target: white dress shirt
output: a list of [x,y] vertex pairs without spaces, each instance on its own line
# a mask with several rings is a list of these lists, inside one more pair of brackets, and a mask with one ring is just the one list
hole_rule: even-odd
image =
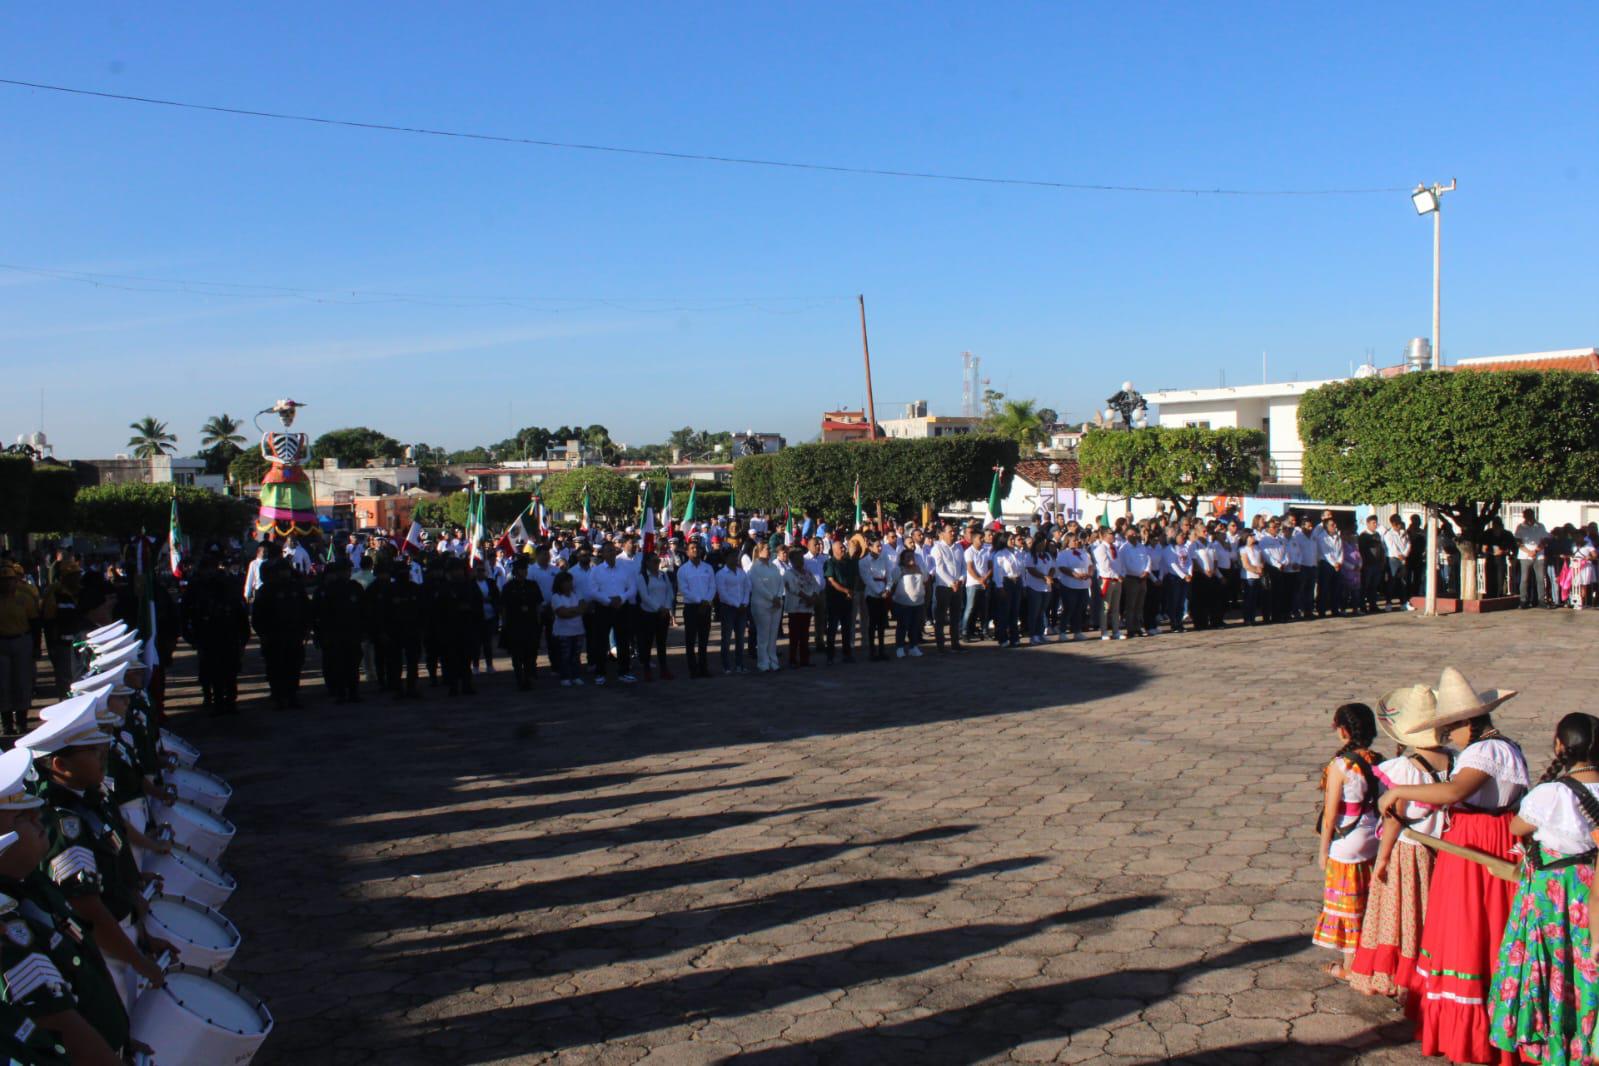
[[1123,573],[1123,564],[1120,553],[1113,545],[1101,540],[1092,547],[1092,556],[1097,577],[1101,580],[1120,580]]
[[685,605],[707,603],[714,599],[717,593],[716,571],[711,565],[702,560],[697,562],[687,562],[677,569],[678,591]]
[[741,566],[725,566],[716,571],[716,583],[717,597],[723,605],[732,607],[748,605],[750,599],[751,583],[749,575]]
[[933,543],[930,561],[933,575],[938,587],[953,588],[965,581],[964,552],[958,543],[947,544],[940,540]]

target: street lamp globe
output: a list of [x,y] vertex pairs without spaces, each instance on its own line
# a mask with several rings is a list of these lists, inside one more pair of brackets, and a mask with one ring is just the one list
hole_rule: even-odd
[[1058,478],[1061,472],[1061,468],[1059,464],[1055,462],[1051,462],[1048,467],[1048,472],[1051,478]]
[[1103,412],[1104,419],[1106,423],[1112,423],[1116,420],[1117,413],[1114,408],[1107,407]]
[[1143,411],[1139,411],[1135,416],[1133,423],[1134,427],[1140,429],[1147,428],[1148,423],[1147,414]]

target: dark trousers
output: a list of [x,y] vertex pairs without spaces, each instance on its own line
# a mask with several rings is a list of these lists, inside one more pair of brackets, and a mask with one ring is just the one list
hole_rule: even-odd
[[452,695],[463,691],[470,693],[475,691],[470,666],[472,655],[477,643],[477,633],[470,632],[441,636],[439,649],[443,679]]
[[1166,608],[1169,625],[1173,631],[1180,632],[1185,630],[1185,613],[1188,607],[1189,582],[1183,580],[1174,574],[1166,581]]
[[701,603],[683,604],[683,622],[685,633],[685,650],[689,677],[702,677],[708,675],[707,653],[712,612],[711,603]]
[[809,640],[812,612],[790,612],[788,616],[788,661],[790,666],[806,666],[810,664],[811,649]]
[[383,642],[381,660],[385,673],[385,687],[397,695],[402,693],[402,671],[404,675],[404,694],[416,695],[420,653],[420,639],[412,635],[397,637]]
[[51,663],[54,680],[55,697],[58,702],[66,700],[70,694],[69,689],[74,679],[72,675],[73,654],[71,641],[46,639],[46,650]]
[[643,670],[647,672],[651,669],[651,651],[653,647],[663,673],[667,672],[666,661],[667,644],[670,621],[658,613],[645,613],[634,608],[636,621],[633,640]]
[[238,675],[240,668],[240,648],[238,642],[233,640],[210,641],[204,639],[197,647],[197,670],[202,687],[211,697],[213,710],[217,713],[232,713],[237,707]]
[[1316,615],[1322,617],[1329,613],[1336,615],[1341,613],[1342,590],[1338,568],[1325,561],[1318,560],[1316,573],[1317,587]]
[[1254,625],[1261,600],[1262,580],[1246,580],[1242,581],[1242,608],[1244,620],[1247,625]]
[[538,646],[538,638],[536,629],[528,633],[515,633],[507,634],[504,639],[504,647],[510,658],[514,678],[518,687],[522,689],[530,688],[535,675],[535,664]]
[[479,627],[478,642],[474,647],[472,657],[474,669],[481,662],[485,671],[490,673],[493,669],[494,649],[498,633],[498,625],[494,619],[484,619]]
[[950,645],[958,650],[960,646],[960,627],[963,602],[963,593],[958,590],[940,585],[934,589],[934,630],[936,646],[941,649],[945,646],[945,631],[947,627]]
[[1064,630],[1068,630],[1074,635],[1081,635],[1086,627],[1088,610],[1089,590],[1085,588],[1072,588],[1061,583],[1057,585],[1062,600],[1061,629],[1057,629],[1057,635]]
[[869,654],[880,658],[886,655],[887,602],[882,596],[871,596],[866,599],[867,617],[867,631],[865,645]]
[[329,690],[340,702],[358,698],[359,671],[361,660],[361,647],[359,643],[346,640],[324,642],[322,658],[323,677]]
[[1370,614],[1379,610],[1382,589],[1386,576],[1386,560],[1380,560],[1376,562],[1366,562],[1361,572],[1361,592],[1363,608]]
[[295,638],[274,638],[262,639],[261,646],[271,698],[279,705],[298,703],[298,691],[304,658],[304,646],[302,640]]
[[853,661],[854,617],[852,597],[829,587],[826,593],[827,608],[825,650],[828,662],[834,661],[837,639],[842,629],[843,645],[843,658],[847,661]]
[[1019,640],[1019,617],[1021,606],[1023,587],[1019,580],[1013,580],[991,591],[990,598],[994,605],[993,611],[996,628],[996,640],[1003,644]]
[[[726,604],[719,604],[720,638],[720,651],[722,670],[726,672],[736,668],[742,669],[745,638],[749,621],[748,605],[733,606]],[[733,657],[729,659],[729,647],[730,639],[733,645]]]
[[1191,611],[1196,629],[1209,629],[1219,624],[1218,613],[1219,591],[1217,587],[1217,580],[1213,575],[1205,574],[1195,571],[1192,575],[1190,594],[1192,598]]
[[1300,577],[1300,571],[1281,570],[1276,572],[1278,580],[1274,583],[1273,594],[1274,621],[1281,622],[1289,621],[1293,617],[1297,598],[1297,589]]
[[1152,631],[1157,627],[1160,612],[1165,609],[1165,577],[1148,576],[1146,580],[1143,617],[1145,631]]
[[596,676],[604,676],[609,655],[611,638],[614,634],[618,670],[622,674],[630,673],[632,656],[631,639],[631,620],[632,608],[625,604],[620,607],[596,605],[589,618],[589,659]]
[[892,604],[896,625],[896,649],[914,647],[922,643],[922,615],[923,607],[919,604],[907,604],[896,601]]

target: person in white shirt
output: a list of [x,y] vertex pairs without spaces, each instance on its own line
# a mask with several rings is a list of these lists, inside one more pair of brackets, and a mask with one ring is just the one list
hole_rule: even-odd
[[1291,578],[1286,572],[1289,560],[1288,546],[1278,518],[1270,518],[1256,539],[1264,557],[1265,578],[1262,592],[1263,618],[1266,623],[1284,622],[1289,620],[1292,600]]
[[636,596],[631,573],[617,565],[617,553],[614,545],[606,544],[600,550],[600,564],[589,571],[593,606],[590,616],[590,659],[596,685],[605,685],[611,636],[614,632],[619,675],[618,680],[629,685],[638,679],[631,673],[632,635],[632,609]]
[[1034,536],[1025,554],[1021,556],[1021,580],[1024,591],[1023,627],[1026,631],[1030,646],[1045,643],[1046,617],[1055,581],[1056,561],[1049,538],[1041,533]]
[[1258,539],[1254,531],[1244,534],[1244,544],[1239,550],[1239,561],[1242,572],[1242,606],[1245,625],[1255,626],[1265,575],[1265,557],[1258,543]]
[[261,586],[263,578],[262,572],[267,560],[267,554],[269,550],[267,544],[264,540],[257,548],[257,553],[250,561],[247,568],[243,586],[243,598],[247,604],[253,603],[257,591]]
[[698,539],[691,539],[687,544],[686,561],[677,571],[677,591],[683,603],[683,622],[685,634],[685,649],[689,678],[709,677],[707,653],[712,610],[717,594],[716,572],[712,566],[703,560],[703,549]]
[[1113,530],[1106,528],[1101,530],[1099,542],[1093,546],[1092,552],[1095,568],[1095,577],[1100,590],[1100,604],[1099,627],[1102,640],[1125,639],[1126,635],[1121,628],[1121,610],[1123,566],[1115,543],[1116,535]]
[[812,535],[806,543],[806,553],[803,559],[803,565],[807,571],[815,579],[819,594],[812,613],[811,624],[815,651],[819,654],[825,651],[825,632],[827,613],[826,583],[823,574],[829,555],[820,536]]
[[1389,529],[1383,533],[1382,538],[1387,574],[1386,602],[1390,607],[1402,602],[1408,607],[1408,580],[1406,569],[1410,552],[1410,542],[1402,519],[1397,513],[1389,517]]
[[1072,532],[1066,536],[1065,546],[1054,558],[1054,580],[1061,593],[1062,609],[1060,620],[1061,629],[1070,631],[1072,641],[1082,641],[1087,622],[1090,585],[1094,575],[1095,565],[1080,533]]
[[809,629],[818,603],[822,598],[819,576],[810,569],[807,558],[795,558],[804,550],[796,545],[789,553],[791,563],[784,576],[784,604],[789,620],[788,662],[791,668],[809,667],[811,663]]
[[986,626],[985,619],[989,611],[988,602],[993,580],[992,556],[993,552],[993,534],[973,529],[972,542],[964,551],[964,561],[966,573],[965,598],[962,620],[963,640],[975,641],[980,639]]
[[927,576],[922,572],[917,551],[907,547],[901,551],[893,575],[892,600],[896,623],[896,657],[921,657],[920,646],[922,639],[922,616],[926,598]]
[[1342,583],[1340,579],[1340,570],[1344,561],[1343,537],[1334,518],[1328,518],[1312,535],[1316,553],[1317,594],[1316,603],[1316,614],[1319,619],[1330,613],[1335,617],[1342,617]]
[[[1009,535],[1002,532],[995,535],[991,561],[994,584],[991,594],[991,613],[995,620],[996,639],[1001,646],[1017,647],[1020,641],[1019,619],[1023,595],[1022,573],[1023,569],[1023,553],[1019,548],[1013,549]],[[1015,543],[1021,544],[1020,533]]]
[[757,670],[761,672],[775,672],[781,668],[777,656],[777,636],[781,627],[785,590],[785,578],[782,570],[772,561],[770,544],[764,540],[758,540],[752,554],[754,561],[748,570],[750,611],[754,622],[754,648]]
[[554,657],[561,674],[561,686],[581,686],[580,663],[585,633],[583,618],[585,606],[574,591],[573,572],[561,571],[552,583],[551,603]]
[[875,533],[868,533],[867,538],[867,552],[859,561],[858,570],[867,612],[867,632],[864,644],[869,660],[878,661],[886,660],[886,631],[892,569],[890,558],[884,554],[882,544]]
[[1170,632],[1180,633],[1185,631],[1185,622],[1192,585],[1191,549],[1187,533],[1179,529],[1163,549],[1163,566],[1166,572],[1166,611]]
[[956,541],[956,531],[954,525],[946,524],[941,530],[931,552],[932,576],[935,582],[934,595],[934,628],[936,648],[940,651],[944,651],[946,627],[952,650],[960,651],[960,618],[962,602],[961,594],[966,578],[964,551]]
[[1284,527],[1294,574],[1292,612],[1295,617],[1306,620],[1312,616],[1316,577],[1317,552],[1311,534],[1315,525],[1307,516],[1302,527],[1294,517],[1289,516]]
[[[717,603],[721,632],[721,660],[723,673],[749,673],[743,664],[744,640],[749,614],[750,592],[750,578],[735,549],[729,548],[723,552],[720,568],[716,572]],[[729,643],[733,644],[733,655],[729,655]]]
[[1142,543],[1142,534],[1136,527],[1126,533],[1126,543],[1119,554],[1122,567],[1122,596],[1121,601],[1123,630],[1131,636],[1144,636],[1144,602],[1147,578],[1151,568],[1150,558]]
[[1517,525],[1512,534],[1518,543],[1517,558],[1521,607],[1525,609],[1550,604],[1550,594],[1547,571],[1544,564],[1545,544],[1550,538],[1547,529],[1536,520],[1536,513],[1530,509],[1523,511],[1523,521]]
[[1216,588],[1216,571],[1215,550],[1210,541],[1210,531],[1202,525],[1196,525],[1189,551],[1191,603],[1190,609],[1195,629],[1217,628],[1221,625],[1220,597]]
[[312,567],[310,555],[299,543],[296,538],[291,537],[286,540],[283,549],[283,557],[302,575],[310,573]]
[[659,658],[661,680],[672,680],[674,676],[667,665],[666,654],[668,633],[671,625],[674,602],[674,590],[670,579],[660,571],[659,558],[651,552],[641,554],[639,572],[633,579],[636,604],[634,633],[644,680],[652,680],[651,651],[653,645]]
[[1232,539],[1232,530],[1219,525],[1211,539],[1216,561],[1216,591],[1219,601],[1218,611],[1223,614],[1232,607],[1237,598],[1239,574],[1236,562],[1237,546]]

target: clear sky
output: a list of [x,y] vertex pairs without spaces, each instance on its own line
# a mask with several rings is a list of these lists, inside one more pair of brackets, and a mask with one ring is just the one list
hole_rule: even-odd
[[[284,395],[306,402],[306,431],[366,423],[405,441],[460,447],[500,440],[521,424],[604,423],[621,442],[648,444],[680,425],[816,436],[820,410],[864,400],[855,293],[867,295],[879,417],[916,398],[958,414],[963,349],[979,353],[994,387],[1083,418],[1129,377],[1142,389],[1260,381],[1263,350],[1273,379],[1341,375],[1368,356],[1395,363],[1407,338],[1429,332],[1431,232],[1402,189],[1455,176],[1444,224],[1444,338],[1448,357],[1592,345],[1599,339],[1594,187],[1599,175],[1598,5],[848,4],[89,4],[10,4],[0,11],[0,77],[127,94],[388,123],[673,151],[1083,183],[1253,189],[1399,189],[1335,196],[1215,196],[1075,191],[783,170],[403,135],[210,114],[0,87],[0,430],[7,442],[40,420],[64,457],[124,451],[128,422],[147,414],[168,421],[189,453],[208,414],[248,415]],[[11,268],[110,275],[93,284]]]

